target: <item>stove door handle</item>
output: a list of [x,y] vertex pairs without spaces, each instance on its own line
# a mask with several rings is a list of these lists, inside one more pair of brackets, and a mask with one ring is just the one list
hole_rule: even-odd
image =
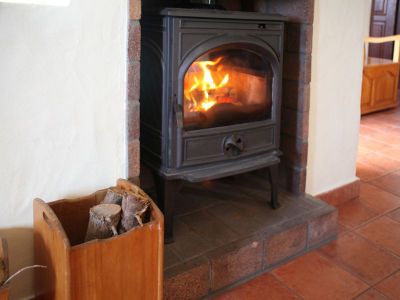
[[181,129],[182,127],[183,129],[183,110],[182,105],[178,103],[176,95],[174,95],[174,109],[177,123],[177,127]]

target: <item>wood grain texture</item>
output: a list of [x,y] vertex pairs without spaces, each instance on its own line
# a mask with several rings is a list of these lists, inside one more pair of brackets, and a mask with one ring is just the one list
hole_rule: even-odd
[[9,298],[9,287],[7,286],[2,286],[4,287],[0,287],[0,300],[8,300]]
[[9,270],[8,251],[7,243],[6,239],[2,238],[0,238],[0,286],[6,281],[9,276]]
[[[381,37],[390,36],[395,34],[396,14],[397,0],[374,0],[372,6],[371,16],[370,31],[370,35],[374,37]],[[370,52],[370,56],[374,57],[385,58],[390,59],[393,52],[393,44],[375,44],[370,46],[369,50]]]
[[[101,202],[107,190],[102,190],[90,196],[73,200],[61,200],[47,204],[38,198],[34,202],[35,262],[49,266],[47,274],[43,275],[46,271],[36,275],[35,289],[40,299],[162,299],[163,265],[163,239],[164,223],[162,213],[151,200],[151,220],[142,227],[138,227],[118,236],[103,240],[94,240],[83,244],[86,226],[88,222],[90,207]],[[120,179],[117,186],[127,190],[136,188],[130,183]]]

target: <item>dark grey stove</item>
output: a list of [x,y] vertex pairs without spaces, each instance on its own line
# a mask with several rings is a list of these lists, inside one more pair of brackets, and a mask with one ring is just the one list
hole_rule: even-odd
[[172,241],[172,226],[175,196],[179,191],[182,181],[199,182],[228,176],[268,167],[271,186],[271,206],[278,208],[277,186],[278,168],[280,152],[279,145],[282,68],[285,17],[248,12],[237,12],[208,9],[165,8],[158,14],[144,16],[142,22],[141,87],[141,161],[152,169],[156,179],[158,202],[165,215],[166,241]]

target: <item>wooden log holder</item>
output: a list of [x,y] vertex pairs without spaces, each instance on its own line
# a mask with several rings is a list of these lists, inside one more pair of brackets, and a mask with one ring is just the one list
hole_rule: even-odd
[[[35,282],[35,295],[41,299],[64,299],[68,300],[85,299],[162,299],[163,273],[163,247],[164,220],[161,212],[149,197],[150,211],[149,221],[117,236],[105,239],[95,239],[84,243],[89,220],[89,211],[92,207],[102,203],[109,189],[103,189],[89,196],[76,199],[65,199],[47,203],[40,199],[34,199],[34,207],[35,263],[47,266],[47,269],[36,271]],[[118,180],[116,188],[128,191],[133,191],[140,188],[125,180]]]
[[5,238],[0,238],[0,300],[8,300],[9,298],[9,289],[8,284],[4,285],[4,282],[8,279],[9,275],[9,271],[8,252],[7,242]]

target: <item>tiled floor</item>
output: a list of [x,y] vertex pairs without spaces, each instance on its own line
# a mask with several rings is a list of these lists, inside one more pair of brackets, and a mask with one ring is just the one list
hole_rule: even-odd
[[258,277],[218,297],[219,300],[232,299],[278,299],[305,299],[328,300],[332,299],[343,300],[347,299],[368,300],[400,299],[400,109],[396,109],[369,115],[362,118],[361,122],[357,174],[361,180],[360,198],[339,205],[339,235],[336,241],[320,249],[307,254],[280,267],[271,272]]

